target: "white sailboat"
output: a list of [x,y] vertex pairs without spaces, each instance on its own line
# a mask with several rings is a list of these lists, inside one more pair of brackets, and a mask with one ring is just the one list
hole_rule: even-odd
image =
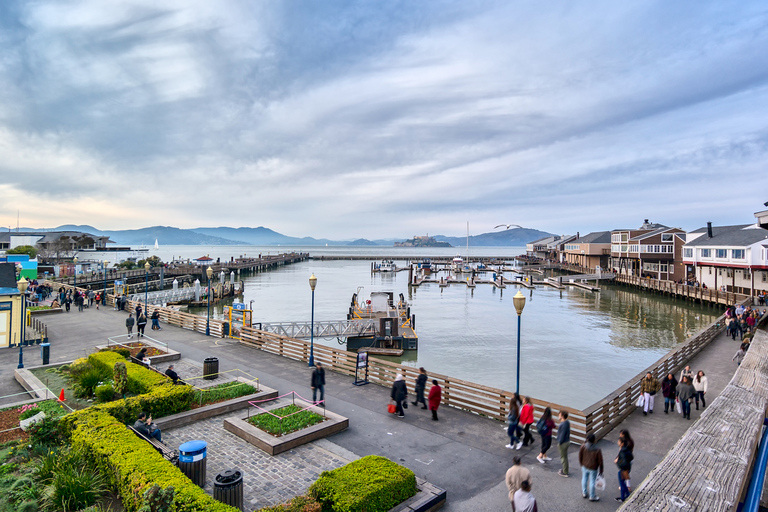
[[158,239],[155,240],[154,248],[155,250],[159,249]]

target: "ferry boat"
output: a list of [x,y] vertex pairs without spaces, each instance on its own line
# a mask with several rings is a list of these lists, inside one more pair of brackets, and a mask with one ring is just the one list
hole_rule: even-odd
[[375,333],[366,332],[356,336],[350,336],[346,338],[347,350],[354,351],[367,351],[372,354],[395,355],[402,355],[404,350],[418,350],[418,337],[415,331],[415,315],[411,315],[410,306],[405,300],[403,294],[399,293],[399,300],[395,301],[393,292],[372,292],[369,299],[358,302],[358,293],[353,294],[347,320],[374,320]]
[[378,267],[379,272],[395,272],[396,270],[396,266],[393,261],[394,260],[382,260]]

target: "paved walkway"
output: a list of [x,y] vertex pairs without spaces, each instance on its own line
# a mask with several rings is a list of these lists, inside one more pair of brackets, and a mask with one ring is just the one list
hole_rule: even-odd
[[[447,511],[484,511],[509,510],[503,477],[514,455],[519,452],[533,476],[533,491],[543,510],[616,510],[619,504],[613,500],[617,493],[614,466],[616,430],[600,443],[605,456],[608,485],[600,503],[590,503],[581,498],[576,446],[572,446],[569,457],[573,476],[567,480],[557,476],[560,461],[554,460],[543,466],[536,461],[537,446],[514,452],[503,447],[508,440],[499,422],[445,407],[440,409],[440,422],[432,422],[428,411],[410,408],[402,421],[385,412],[390,390],[374,385],[358,387],[352,385],[353,378],[327,371],[326,397],[329,410],[350,418],[350,429],[326,439],[338,448],[330,453],[342,453],[344,449],[357,456],[372,454],[385,456],[410,468],[420,477],[448,491]],[[206,337],[198,333],[164,325],[164,330],[153,335],[182,353],[184,357],[198,362],[207,357],[219,357],[221,370],[242,369],[259,377],[262,383],[283,393],[294,390],[303,394],[309,392],[310,369],[305,364],[263,352],[229,341]],[[126,313],[103,308],[46,317],[52,344],[51,363],[84,356],[109,336],[123,333]],[[639,483],[680,437],[691,423],[676,414],[663,415],[663,403],[655,414],[645,417],[637,411],[620,427],[629,429],[636,441],[633,481]],[[690,365],[694,370],[703,369],[709,378],[709,395],[713,400],[732,375],[735,367],[731,360],[739,344],[721,335],[698,355]],[[22,391],[12,378],[18,359],[18,352],[12,349],[0,351],[0,396]],[[25,352],[27,365],[40,364],[40,349],[32,348]],[[557,451],[554,447],[549,454],[556,460]],[[247,470],[245,478],[253,478]]]

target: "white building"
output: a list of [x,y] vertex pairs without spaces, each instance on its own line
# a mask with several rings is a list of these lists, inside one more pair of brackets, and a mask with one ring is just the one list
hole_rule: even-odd
[[693,275],[700,284],[715,289],[755,296],[760,292],[768,291],[768,229],[764,229],[758,224],[713,227],[709,222],[707,227],[701,228],[687,234],[682,258],[689,276]]

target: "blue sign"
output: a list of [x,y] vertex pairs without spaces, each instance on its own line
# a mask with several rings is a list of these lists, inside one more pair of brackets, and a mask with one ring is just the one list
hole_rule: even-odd
[[233,303],[233,309],[236,310],[245,310],[246,308],[246,304],[242,303]]

